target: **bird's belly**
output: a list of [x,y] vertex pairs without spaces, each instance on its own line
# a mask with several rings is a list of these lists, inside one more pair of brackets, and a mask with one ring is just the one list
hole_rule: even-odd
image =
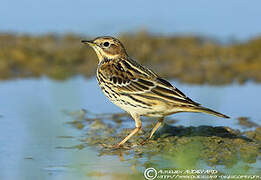
[[164,114],[166,113],[166,109],[167,108],[158,106],[156,107],[152,106],[148,106],[138,103],[136,103],[130,100],[128,97],[122,96],[119,94],[112,91],[114,90],[105,87],[101,87],[103,92],[110,101],[122,109],[130,113],[136,113],[140,115],[151,117],[160,117],[165,116]]
[[[153,107],[151,107],[138,103],[135,102],[130,100],[129,98],[119,94],[118,93],[113,91],[113,90],[106,87],[101,87],[102,90],[106,97],[113,103],[124,110],[130,113],[136,113],[140,115],[154,114],[155,110]],[[155,117],[159,117],[162,116],[158,114],[157,116],[155,113]]]

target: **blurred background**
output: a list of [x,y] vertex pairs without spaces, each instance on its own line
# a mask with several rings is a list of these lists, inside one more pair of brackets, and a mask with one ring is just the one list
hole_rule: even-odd
[[[89,146],[87,140],[82,147],[82,139],[90,129],[89,125],[78,126],[74,128],[67,123],[75,120],[75,116],[70,113],[64,113],[75,111],[81,115],[81,109],[96,113],[118,113],[123,112],[107,100],[100,90],[94,76],[97,65],[97,58],[93,50],[80,43],[81,39],[91,39],[97,36],[109,35],[117,37],[124,43],[129,55],[141,63],[151,68],[161,76],[167,78],[182,91],[194,100],[206,106],[229,115],[233,119],[225,120],[201,114],[180,114],[169,116],[175,120],[174,126],[183,126],[187,127],[204,125],[213,126],[227,126],[233,129],[238,129],[242,132],[256,132],[260,125],[261,115],[260,107],[261,75],[261,35],[260,10],[261,2],[257,0],[248,1],[238,0],[224,1],[191,0],[179,1],[122,1],[48,0],[43,1],[21,0],[1,0],[0,5],[0,123],[0,179],[107,179],[140,177],[147,164],[151,163],[154,167],[163,168],[163,164],[168,164],[164,168],[187,168],[187,164],[176,160],[163,157],[159,154],[152,160],[145,155],[137,158],[133,151],[123,160],[114,155],[98,156],[98,146]],[[260,154],[255,154],[254,162],[244,161],[239,157],[233,164],[229,164],[230,169],[224,171],[224,163],[216,164],[221,165],[218,170],[225,173],[236,173],[235,169],[248,174],[256,174],[260,168]],[[189,168],[214,168],[207,162],[202,162],[198,154],[192,156],[197,159]],[[125,127],[130,128],[134,127],[133,121],[129,120]],[[105,118],[105,124],[111,121]],[[239,169],[246,166],[250,168]],[[134,158],[136,163],[130,160]]]
[[225,40],[232,38],[239,40],[247,40],[260,34],[261,29],[259,21],[260,13],[259,9],[260,5],[258,0],[254,0],[248,3],[242,0],[232,0],[228,2],[224,0],[209,2],[205,0],[200,0],[196,2],[186,0],[181,2],[177,1],[165,1],[164,3],[155,1],[149,2],[141,2],[137,0],[124,2],[117,0],[113,2],[103,1],[90,1],[78,0],[78,2],[57,0],[56,1],[48,0],[43,2],[27,0],[21,1],[14,0],[6,1],[1,1],[1,19],[0,26],[2,32],[17,33],[21,34],[28,33],[34,35],[40,35],[52,32],[62,34],[70,32],[85,35],[98,36],[105,34],[116,36],[124,32],[136,32],[141,29],[146,29],[150,32],[170,35],[177,34],[200,34],[206,36],[214,37]]

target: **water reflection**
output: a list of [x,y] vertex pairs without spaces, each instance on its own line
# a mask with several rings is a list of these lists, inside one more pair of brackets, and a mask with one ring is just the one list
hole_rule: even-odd
[[[0,93],[1,97],[0,108],[1,120],[0,133],[0,169],[1,167],[0,179],[85,179],[89,177],[96,179],[103,179],[104,177],[114,179],[141,177],[141,173],[146,167],[151,166],[159,168],[167,168],[174,167],[179,168],[192,167],[203,168],[209,165],[205,163],[196,161],[199,157],[198,151],[202,146],[201,141],[197,141],[178,147],[172,153],[166,154],[154,154],[132,153],[124,152],[123,154],[119,152],[118,156],[110,155],[99,157],[99,152],[96,146],[89,146],[87,141],[81,141],[92,136],[88,136],[88,123],[84,122],[81,130],[72,127],[68,122],[75,120],[79,121],[75,116],[64,113],[82,109],[83,108],[96,113],[117,113],[122,111],[109,102],[102,93],[97,84],[95,79],[87,80],[81,77],[76,77],[69,80],[60,82],[50,80],[46,78],[5,81],[0,83]],[[261,113],[258,108],[261,106],[260,101],[253,101],[261,90],[261,85],[249,83],[243,86],[235,85],[219,87],[201,86],[193,86],[175,83],[179,88],[195,100],[218,111],[223,112],[233,117],[231,120],[225,120],[202,114],[184,113],[169,117],[177,120],[174,125],[193,126],[207,125],[212,126],[228,126],[234,129],[251,130],[251,128],[244,129],[240,126],[235,118],[241,116],[251,117],[251,120],[257,124],[260,124]],[[260,167],[260,162],[250,161],[251,157],[245,159],[251,162],[230,160],[234,163],[228,171],[236,172],[236,167],[249,167],[247,173],[254,173],[258,169],[250,167]],[[128,117],[120,117],[123,127],[131,128],[134,126],[134,122],[128,120]],[[117,124],[107,120],[109,126],[118,127]],[[154,121],[152,120],[147,123],[149,127]],[[197,151],[190,152],[190,149],[196,149]],[[180,158],[181,157],[189,157],[188,159]],[[65,147],[76,147],[70,149]]]

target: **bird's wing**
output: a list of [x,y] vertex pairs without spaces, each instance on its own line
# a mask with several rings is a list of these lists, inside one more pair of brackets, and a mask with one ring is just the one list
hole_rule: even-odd
[[161,78],[151,70],[140,65],[134,61],[121,60],[116,63],[114,62],[105,64],[98,69],[100,69],[99,73],[103,81],[106,81],[111,84],[111,88],[115,91],[123,95],[134,96],[140,96],[144,98],[162,100],[168,102],[186,105],[198,106],[199,104],[193,101],[184,94],[178,89],[170,84],[168,81]]

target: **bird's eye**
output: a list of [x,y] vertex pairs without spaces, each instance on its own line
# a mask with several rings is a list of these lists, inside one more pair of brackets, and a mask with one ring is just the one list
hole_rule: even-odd
[[110,43],[108,42],[104,42],[103,45],[105,47],[109,47]]

